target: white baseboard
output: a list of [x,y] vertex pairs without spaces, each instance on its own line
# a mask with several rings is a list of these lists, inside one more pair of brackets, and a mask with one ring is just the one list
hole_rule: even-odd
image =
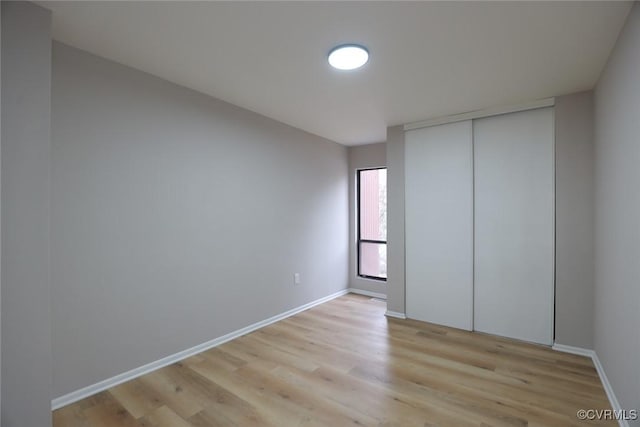
[[366,290],[363,290],[355,288],[350,288],[347,290],[351,293],[367,296],[384,300],[388,299],[387,298],[386,294],[382,293],[374,292]]
[[407,318],[405,313],[398,312],[386,310],[385,316],[390,317],[401,319],[405,319]]
[[[606,375],[603,367],[597,355],[594,350],[592,359],[599,375],[604,388],[608,398],[614,411],[621,411],[621,406]],[[629,423],[625,420],[619,420],[619,427],[629,427]]]
[[[596,369],[611,405],[614,411],[621,411],[622,409],[609,382],[602,365],[595,351],[593,350],[559,344],[554,343],[552,349],[557,351],[579,355],[591,358]],[[618,420],[619,426],[622,427],[629,427],[629,423],[625,420]]]
[[594,350],[577,347],[555,343],[552,345],[552,349],[561,352],[567,353],[584,356],[593,359],[594,354],[595,354]]
[[53,399],[51,403],[52,411],[120,384],[202,352],[276,322],[292,316],[313,307],[349,293],[349,289],[346,289],[335,293],[258,322],[214,339],[160,359],[83,388]]

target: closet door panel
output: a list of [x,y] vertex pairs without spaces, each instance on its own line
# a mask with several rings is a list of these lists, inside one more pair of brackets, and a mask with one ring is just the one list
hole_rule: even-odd
[[405,176],[406,288],[406,308],[408,317],[415,319],[468,330],[472,330],[473,290],[473,181],[472,121],[466,121],[409,131],[405,135]]
[[554,270],[554,135],[552,107],[473,120],[474,149],[475,233],[474,248],[474,330],[549,345],[553,342]]

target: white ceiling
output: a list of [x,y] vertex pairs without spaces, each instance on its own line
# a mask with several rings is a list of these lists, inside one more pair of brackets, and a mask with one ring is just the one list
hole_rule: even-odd
[[[624,2],[199,2],[39,2],[53,11],[53,30],[55,39],[213,96],[315,134],[348,145],[385,141],[387,126],[496,106],[513,104],[593,88],[608,57],[632,3]],[[371,54],[370,62],[360,71],[342,72],[330,69],[325,58],[332,46],[352,41],[367,46]]]

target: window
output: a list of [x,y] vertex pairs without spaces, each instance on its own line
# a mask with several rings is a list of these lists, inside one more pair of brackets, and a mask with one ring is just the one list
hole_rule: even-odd
[[368,278],[386,281],[387,274],[387,168],[364,169],[357,172],[357,194],[358,206],[357,229],[358,276]]

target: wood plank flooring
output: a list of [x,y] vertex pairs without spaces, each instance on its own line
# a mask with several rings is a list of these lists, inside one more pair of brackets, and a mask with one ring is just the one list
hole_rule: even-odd
[[577,409],[611,409],[591,359],[557,352],[545,347],[408,320],[389,319],[384,316],[385,302],[350,294],[316,307],[200,354],[133,380],[53,412],[54,427],[148,426],[153,427],[271,426],[276,427],[301,426],[335,427],[348,426],[537,426],[616,425],[615,421],[587,422],[576,419]]

